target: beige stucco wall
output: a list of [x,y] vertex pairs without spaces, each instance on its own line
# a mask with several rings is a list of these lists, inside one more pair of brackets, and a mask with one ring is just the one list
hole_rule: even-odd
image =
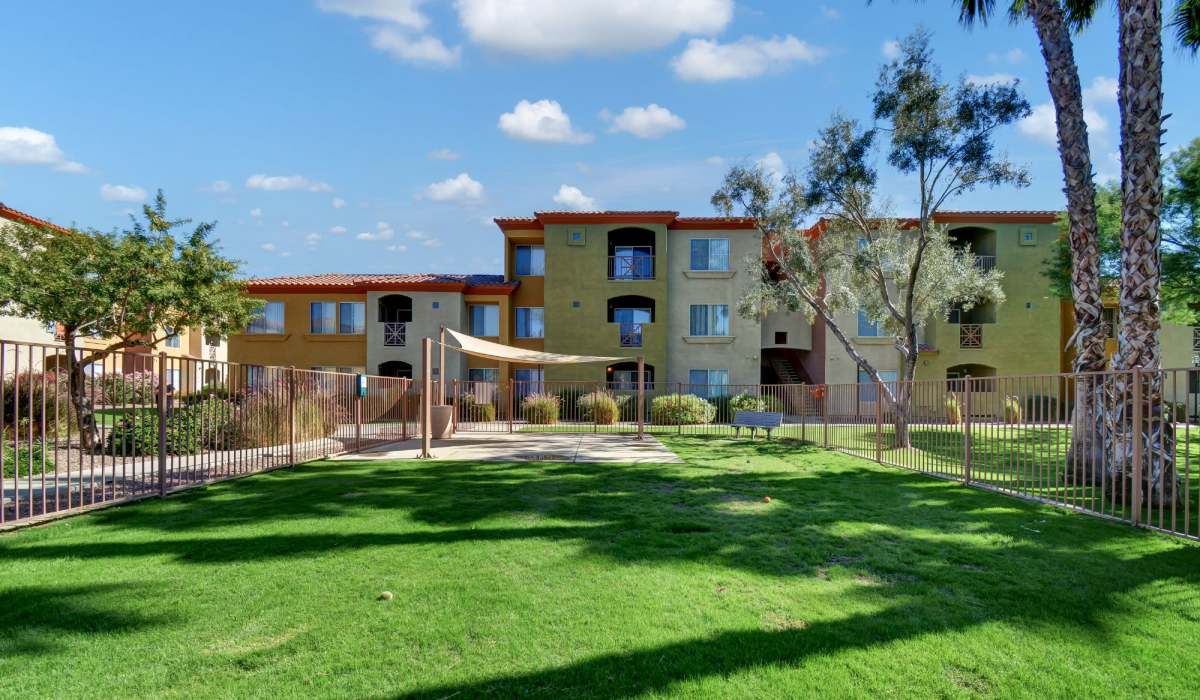
[[[746,271],[743,262],[748,256],[759,256],[761,249],[760,237],[755,231],[737,231],[671,230],[668,237],[667,302],[666,324],[668,365],[667,381],[687,383],[690,369],[727,369],[730,385],[759,384],[761,331],[759,318],[746,318],[737,313],[738,302],[753,282]],[[690,308],[691,304],[723,304],[729,307],[730,336],[721,338],[691,338],[690,333]],[[690,240],[701,238],[729,240],[729,270],[725,272],[690,272]]]
[[[455,292],[382,292],[367,292],[366,314],[367,330],[367,349],[366,360],[368,373],[377,373],[380,364],[387,361],[396,360],[407,362],[412,366],[414,380],[422,376],[422,338],[430,337],[437,341],[441,326],[465,332],[467,322],[463,294]],[[380,298],[391,294],[402,294],[412,300],[413,321],[408,324],[406,335],[406,345],[402,347],[384,346],[384,326],[379,322],[378,303]],[[447,351],[446,356],[447,371],[446,376],[450,378],[465,378],[465,365],[459,352]],[[433,347],[434,367],[438,361],[438,346]],[[438,303],[439,308],[433,309],[434,302]]]
[[[812,349],[812,323],[805,319],[801,313],[784,310],[778,310],[768,314],[761,322],[761,345],[762,349],[775,348],[807,351]],[[787,343],[778,345],[775,341],[775,332],[787,332]]]

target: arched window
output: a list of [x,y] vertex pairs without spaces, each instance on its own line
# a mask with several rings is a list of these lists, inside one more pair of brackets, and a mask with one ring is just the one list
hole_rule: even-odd
[[608,278],[614,280],[647,280],[655,278],[655,235],[653,231],[640,228],[620,228],[609,232],[607,244],[609,261]]
[[410,297],[399,294],[390,294],[378,298],[378,321],[386,323],[407,323],[412,321],[412,301]]
[[[609,365],[606,369],[606,377],[610,389],[619,390],[637,390],[637,362],[626,361]],[[644,364],[646,389],[650,389],[654,379],[654,365]]]
[[412,366],[408,363],[397,360],[382,362],[378,367],[378,372],[380,376],[413,379]]

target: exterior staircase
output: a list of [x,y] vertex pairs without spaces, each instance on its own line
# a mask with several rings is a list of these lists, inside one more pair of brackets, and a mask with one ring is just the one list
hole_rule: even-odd
[[789,359],[778,357],[771,357],[769,363],[779,378],[781,383],[788,384],[793,384],[806,383],[806,379],[795,367]]

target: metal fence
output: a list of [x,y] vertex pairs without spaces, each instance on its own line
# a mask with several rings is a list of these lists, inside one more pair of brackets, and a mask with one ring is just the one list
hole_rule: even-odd
[[[66,350],[61,346],[0,341],[0,528],[112,504],[166,493],[419,435],[419,390],[410,379],[365,376],[365,396],[360,395],[357,375],[186,358],[132,351],[116,351],[81,368],[72,382]],[[77,360],[87,359],[90,350],[75,350]]]
[[[878,384],[804,385],[709,385],[647,381],[640,400],[636,381],[448,382],[444,393],[435,381],[433,399],[450,403],[457,432],[586,432],[731,437],[740,432],[733,424],[738,410],[760,410],[784,414],[774,437],[803,440],[886,464],[1193,538],[1200,538],[1200,369],[964,378]],[[147,497],[421,435],[420,384],[407,379],[367,376],[364,397],[353,374],[248,365],[129,351],[113,353],[77,374],[73,393],[63,347],[0,341],[0,528],[92,508]]]

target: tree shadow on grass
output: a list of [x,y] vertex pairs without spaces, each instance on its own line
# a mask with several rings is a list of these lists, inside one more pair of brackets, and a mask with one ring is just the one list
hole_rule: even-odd
[[[679,682],[775,664],[794,665],[807,657],[996,622],[1074,627],[1102,642],[1109,632],[1105,620],[1128,603],[1124,595],[1150,583],[1167,582],[1184,598],[1200,581],[1200,550],[1140,531],[781,441],[751,444],[675,438],[671,443],[687,453],[689,464],[622,466],[573,464],[335,463],[235,482],[157,503],[112,510],[98,518],[112,536],[82,541],[0,539],[0,561],[169,556],[188,564],[258,562],[361,550],[439,544],[452,548],[485,545],[499,558],[513,545],[530,539],[568,543],[580,557],[604,557],[617,567],[684,563],[786,579],[840,575],[863,581],[849,594],[880,609],[838,620],[813,622],[803,629],[737,630],[631,652],[601,656],[555,668],[421,690],[405,697],[518,695],[619,697],[657,691]],[[396,513],[396,527],[380,529],[379,513]],[[155,537],[122,537],[123,529],[155,531]],[[26,607],[35,620],[53,608]]]
[[0,660],[45,653],[54,649],[49,640],[78,635],[82,636],[127,633],[170,622],[167,616],[153,616],[134,610],[134,600],[154,594],[154,587],[138,584],[98,584],[81,586],[36,585],[0,588]]

